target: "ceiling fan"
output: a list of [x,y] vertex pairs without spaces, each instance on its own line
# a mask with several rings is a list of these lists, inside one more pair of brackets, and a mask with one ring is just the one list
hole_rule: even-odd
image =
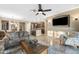
[[42,5],[40,4],[38,4],[38,10],[35,9],[31,11],[36,12],[36,15],[41,14],[45,16],[47,15],[43,12],[48,12],[53,10],[49,9],[44,9],[46,10],[42,9]]

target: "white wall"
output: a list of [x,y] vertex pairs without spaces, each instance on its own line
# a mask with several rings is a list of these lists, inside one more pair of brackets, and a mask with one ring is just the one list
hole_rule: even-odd
[[26,31],[29,32],[30,35],[31,26],[31,22],[27,22],[26,27]]
[[16,25],[17,27],[18,32],[19,30],[19,22],[25,22],[25,30],[29,32],[30,32],[30,24],[26,21],[25,21],[21,20],[23,21],[12,19],[0,17],[0,30],[2,31],[1,27],[2,29],[2,23],[1,22],[2,20],[6,20],[9,21],[9,30],[7,31],[11,31],[11,25],[12,23]]
[[[71,26],[75,31],[79,31],[79,12],[75,14],[71,14]],[[78,20],[75,20],[76,17]]]
[[2,27],[1,23],[1,19],[0,22],[0,31],[1,29],[1,25]]
[[76,20],[74,19],[77,18],[79,19],[79,8],[77,9],[65,12],[52,16],[51,16],[47,18],[48,20],[48,24],[47,24],[50,29],[52,27],[53,29],[52,22],[53,17],[58,16],[66,15],[70,15],[70,27],[75,30],[79,30],[79,20]]

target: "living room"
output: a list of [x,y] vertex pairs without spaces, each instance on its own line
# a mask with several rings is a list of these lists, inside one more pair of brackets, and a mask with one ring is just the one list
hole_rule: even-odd
[[[24,5],[18,4],[10,4],[6,5],[8,4],[4,4],[0,5],[0,34],[1,32],[0,37],[0,45],[1,43],[0,48],[1,49],[0,52],[2,54],[43,54],[41,53],[46,54],[76,54],[74,53],[78,54],[79,52],[78,50],[79,46],[79,32],[78,34],[79,28],[79,6],[77,3],[76,5],[74,4],[69,5],[65,4],[59,4],[61,5],[55,4],[22,4]],[[55,8],[58,7],[60,8]],[[69,51],[71,52],[68,52]]]

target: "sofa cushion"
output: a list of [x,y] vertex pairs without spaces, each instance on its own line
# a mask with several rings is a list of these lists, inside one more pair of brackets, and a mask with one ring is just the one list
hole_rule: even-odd
[[18,31],[18,37],[20,38],[24,36],[24,32],[22,31]]
[[24,33],[24,37],[30,36],[29,35],[27,31],[26,30]]
[[12,32],[14,33],[9,33],[9,38],[13,40],[16,40],[14,39],[18,38],[18,33],[16,32]]
[[8,40],[10,41],[6,42],[4,46],[5,46],[5,51],[7,49],[12,48],[16,46],[18,46],[20,41],[12,40]]

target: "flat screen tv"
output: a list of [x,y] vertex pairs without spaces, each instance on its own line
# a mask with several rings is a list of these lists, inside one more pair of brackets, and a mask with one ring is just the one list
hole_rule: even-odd
[[52,22],[53,26],[64,26],[65,25],[70,26],[70,16],[68,15],[64,16],[62,16],[53,18]]

